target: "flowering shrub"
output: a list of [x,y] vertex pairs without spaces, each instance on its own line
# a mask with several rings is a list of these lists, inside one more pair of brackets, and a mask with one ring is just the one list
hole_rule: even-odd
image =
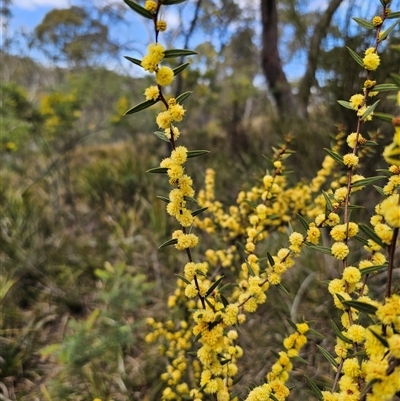
[[[317,335],[310,323],[289,321],[294,331],[282,341],[282,349],[276,353],[276,360],[260,385],[253,386],[245,397],[235,392],[235,385],[241,379],[240,359],[245,351],[239,344],[239,339],[248,315],[268,301],[267,294],[272,285],[283,289],[284,273],[296,264],[296,260],[305,248],[327,255],[340,267],[336,278],[328,282],[326,295],[330,294],[340,317],[340,325],[332,323],[332,334],[335,338],[334,356],[321,346],[320,351],[333,367],[334,375],[330,388],[322,388],[306,375],[305,379],[318,400],[390,400],[400,392],[400,294],[393,287],[393,274],[400,222],[400,118],[374,112],[380,100],[370,105],[370,98],[381,92],[392,91],[400,92],[400,75],[393,74],[394,83],[376,83],[372,74],[380,66],[379,46],[395,27],[398,21],[383,30],[386,20],[400,17],[388,8],[390,1],[382,1],[382,14],[373,17],[371,22],[356,18],[356,22],[375,33],[375,40],[362,57],[349,48],[350,55],[364,69],[364,80],[359,93],[350,96],[349,101],[338,101],[341,105],[355,112],[355,132],[338,132],[336,145],[329,149],[320,169],[311,181],[292,184],[287,180],[287,160],[290,155],[289,138],[277,148],[269,161],[269,169],[250,190],[238,192],[236,204],[226,207],[215,197],[215,170],[206,169],[204,188],[195,194],[193,180],[187,172],[187,160],[205,154],[206,150],[189,150],[176,142],[182,137],[178,124],[185,116],[184,101],[192,92],[185,92],[175,98],[167,95],[165,89],[189,64],[183,64],[173,69],[163,64],[165,59],[195,54],[189,49],[165,49],[159,41],[159,33],[167,29],[167,23],[159,18],[162,7],[180,3],[185,0],[148,0],[143,7],[130,0],[124,0],[132,9],[153,23],[155,36],[142,60],[127,58],[153,75],[156,83],[144,90],[145,100],[126,112],[132,114],[158,103],[164,107],[156,116],[157,136],[171,145],[171,154],[148,172],[165,174],[171,187],[168,196],[157,196],[166,203],[166,212],[177,220],[179,227],[161,247],[172,246],[186,254],[187,260],[178,277],[175,293],[168,298],[169,309],[180,311],[178,320],[171,319],[164,323],[148,319],[151,330],[145,339],[149,343],[160,342],[160,351],[169,361],[161,378],[164,384],[163,400],[190,400],[214,399],[220,401],[235,399],[284,401],[291,392],[287,383],[295,361],[301,359],[300,355],[309,334]],[[384,149],[383,157],[390,166],[375,176],[366,178],[361,173],[361,161],[376,142],[364,138],[368,121],[377,117],[392,122],[394,129],[393,143]],[[374,186],[380,197],[369,222],[352,220],[352,210],[362,207],[355,194],[379,180],[386,182],[383,187]],[[265,252],[262,245],[274,230],[289,231],[287,243],[275,253]],[[199,230],[215,238],[214,244],[224,243],[224,247],[206,250],[203,256],[196,256],[193,251],[199,244]],[[385,294],[369,294],[369,278],[377,274],[385,276]],[[293,230],[290,222],[301,221],[302,232]],[[349,150],[343,156],[340,150],[344,142]],[[228,272],[233,281],[225,282]],[[323,235],[327,238],[321,246]]]

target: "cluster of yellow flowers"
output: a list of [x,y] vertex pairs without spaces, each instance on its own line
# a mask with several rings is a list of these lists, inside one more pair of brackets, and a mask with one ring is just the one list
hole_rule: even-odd
[[266,401],[273,400],[284,401],[288,396],[290,392],[289,388],[285,384],[289,378],[289,374],[293,367],[291,360],[298,355],[301,348],[306,344],[307,340],[305,335],[309,329],[308,325],[305,323],[300,323],[296,325],[297,330],[295,333],[284,339],[283,344],[286,350],[279,352],[279,360],[272,365],[271,370],[266,376],[266,383],[251,390],[245,401]]
[[[350,219],[353,195],[372,182],[356,172],[369,144],[361,133],[362,123],[372,119],[375,106],[367,106],[367,99],[380,91],[370,74],[380,66],[378,48],[381,27],[388,14],[388,0],[384,0],[383,15],[372,18],[372,25],[377,31],[375,46],[367,49],[363,57],[352,55],[364,68],[367,75],[360,93],[355,94],[343,105],[356,111],[358,121],[357,130],[347,135],[342,129],[336,136],[336,144],[324,159],[322,167],[311,181],[290,185],[285,174],[289,140],[275,151],[271,166],[253,187],[239,192],[235,204],[225,208],[215,197],[215,170],[206,169],[204,189],[199,191],[197,201],[202,211],[208,209],[201,217],[189,209],[188,204],[196,201],[192,178],[185,173],[185,162],[192,155],[185,146],[175,146],[181,131],[174,125],[183,119],[185,111],[178,98],[165,99],[163,87],[172,83],[176,70],[160,65],[167,53],[157,41],[158,33],[166,28],[166,24],[157,17],[162,1],[147,0],[144,9],[150,13],[155,25],[156,42],[149,45],[147,53],[139,63],[145,70],[155,74],[156,85],[149,86],[144,93],[147,105],[160,101],[166,108],[156,116],[156,123],[173,147],[170,156],[161,161],[157,171],[166,173],[172,188],[167,199],[166,212],[175,218],[181,227],[173,232],[167,244],[186,252],[188,259],[178,280],[175,291],[169,298],[167,307],[180,309],[178,321],[157,322],[151,318],[148,323],[152,330],[145,339],[149,343],[159,342],[159,350],[169,361],[161,377],[166,386],[163,391],[163,400],[191,399],[197,401],[211,396],[218,401],[227,401],[236,397],[232,392],[238,373],[237,361],[244,353],[238,342],[238,327],[246,322],[246,313],[253,313],[267,301],[267,292],[271,286],[280,286],[284,273],[295,264],[295,259],[306,246],[331,255],[342,268],[337,277],[329,282],[328,291],[333,296],[333,303],[340,312],[342,329],[336,328],[335,358],[330,358],[337,375],[332,391],[322,391],[321,396],[326,401],[359,400],[364,390],[367,401],[388,400],[400,389],[400,340],[400,296],[391,292],[391,278],[387,283],[385,299],[379,302],[370,297],[366,279],[380,269],[393,269],[393,256],[400,224],[400,165],[397,161],[400,154],[400,120],[394,119],[395,135],[393,144],[385,149],[385,159],[395,161],[386,173],[388,181],[379,191],[385,198],[378,204],[367,228]],[[290,391],[286,385],[293,361],[307,341],[308,323],[297,323],[296,332],[283,340],[284,349],[265,378],[265,383],[251,390],[247,397],[248,401],[286,400]],[[191,231],[193,226],[220,237],[225,246],[221,249],[208,249],[204,255],[204,262],[193,262],[191,250],[200,240]],[[273,255],[262,250],[270,233],[277,230],[289,231],[288,242]],[[296,219],[299,214],[305,232],[293,231],[289,223]],[[233,282],[223,286],[222,267],[235,275]],[[319,246],[321,234],[325,229],[329,234],[330,246]],[[351,150],[342,156],[338,153],[345,142]],[[374,322],[369,326],[361,319],[363,312]],[[360,238],[359,233],[367,229],[367,239]]]
[[43,97],[40,103],[39,110],[45,118],[45,126],[52,135],[61,129],[66,130],[71,129],[74,123],[81,115],[81,101],[78,96],[74,93],[65,94],[61,92],[53,92]]
[[[336,242],[331,246],[332,254],[338,259],[343,261],[343,270],[340,278],[330,281],[328,288],[338,309],[342,310],[341,323],[344,329],[338,334],[335,349],[338,388],[322,392],[323,400],[328,401],[350,400],[359,401],[363,392],[368,401],[379,401],[391,400],[400,388],[400,369],[398,361],[400,318],[400,295],[391,294],[391,274],[388,274],[385,300],[381,302],[371,299],[368,295],[367,277],[382,268],[394,269],[391,249],[395,249],[400,223],[400,205],[399,200],[400,178],[399,173],[400,165],[395,158],[389,160],[396,162],[387,170],[388,182],[379,192],[387,197],[375,207],[375,213],[370,220],[372,228],[363,248],[370,254],[360,260],[357,267],[349,265],[347,261],[350,250],[348,244],[349,239],[357,236],[360,227],[354,222],[349,221],[348,212],[350,201],[348,190],[358,181],[365,177],[357,177],[354,171],[358,165],[358,147],[366,143],[359,130],[361,121],[367,121],[372,114],[364,118],[367,108],[365,104],[367,95],[371,95],[370,91],[377,83],[370,79],[370,71],[375,71],[381,62],[377,53],[377,45],[367,50],[363,61],[368,77],[364,84],[364,94],[353,95],[350,99],[350,106],[357,111],[359,118],[358,131],[347,136],[347,142],[353,152],[343,157],[343,164],[348,168],[347,179],[341,196],[334,195],[335,200],[345,202],[344,224],[337,223],[331,230],[330,235]],[[367,327],[363,326],[360,312],[367,314],[373,323]],[[373,24],[379,30],[383,22],[381,17],[374,17]],[[389,261],[383,252],[387,248]],[[356,358],[361,351],[363,358]]]

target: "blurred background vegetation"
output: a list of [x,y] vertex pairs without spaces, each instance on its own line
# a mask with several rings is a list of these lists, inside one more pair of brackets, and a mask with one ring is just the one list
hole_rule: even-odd
[[[164,363],[153,348],[144,344],[146,317],[164,318],[167,314],[166,299],[174,289],[176,265],[181,263],[173,250],[156,250],[174,227],[157,195],[165,195],[168,187],[162,179],[144,173],[166,155],[167,149],[154,135],[156,107],[133,117],[124,117],[125,110],[143,100],[143,91],[152,79],[122,65],[123,55],[135,48],[136,30],[132,29],[126,45],[110,39],[110,27],[126,24],[126,6],[121,3],[87,2],[49,11],[34,30],[22,34],[9,30],[13,1],[4,0],[1,8],[3,27],[1,56],[0,221],[0,400],[92,400],[96,397],[117,400],[158,400],[163,386],[158,378]],[[288,133],[293,134],[292,182],[312,177],[324,156],[322,147],[329,147],[339,126],[350,132],[355,129],[354,113],[338,106],[336,99],[347,99],[361,88],[360,67],[348,56],[345,45],[361,53],[372,39],[351,20],[352,16],[371,18],[380,5],[378,0],[368,11],[356,1],[336,1],[330,17],[323,4],[311,7],[306,0],[271,1],[277,15],[261,8],[262,1],[192,0],[175,7],[175,18],[182,21],[164,37],[170,48],[177,42],[199,53],[190,59],[191,66],[176,79],[171,94],[193,89],[194,93],[186,102],[187,115],[182,126],[182,143],[190,149],[207,149],[212,152],[189,166],[199,189],[206,166],[217,169],[218,197],[232,205],[239,189],[248,187],[265,168],[262,157]],[[269,296],[275,300],[249,319],[248,326],[252,334],[243,339],[249,379],[260,380],[270,364],[270,349],[278,346],[289,327],[283,322],[302,283],[319,274],[330,279],[330,272],[317,272],[324,263],[307,253],[285,283],[291,297],[277,291]],[[400,72],[400,37],[398,29],[382,47],[382,65],[375,76],[379,83],[386,82],[390,72]],[[329,301],[321,302],[318,285],[303,294],[299,313],[318,312],[320,321],[331,313]],[[277,54],[266,60],[265,24],[276,18]],[[371,134],[383,136],[377,155],[390,140],[390,125],[376,121],[367,126]],[[283,95],[279,83],[267,74],[278,65],[287,85]],[[312,343],[308,352],[310,367],[322,362]],[[367,175],[380,166],[375,155],[364,167]],[[272,252],[283,239],[276,233],[267,245]],[[380,112],[393,112],[391,104],[382,98]],[[300,379],[306,368],[315,377],[314,369],[302,366],[294,375]],[[311,74],[305,67],[312,58]],[[287,96],[288,101],[281,103],[278,96]],[[254,360],[261,362],[254,368]]]

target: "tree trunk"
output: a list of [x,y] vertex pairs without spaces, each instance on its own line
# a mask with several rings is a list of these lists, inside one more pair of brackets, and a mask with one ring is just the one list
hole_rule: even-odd
[[287,117],[294,114],[297,116],[296,102],[289,83],[284,72],[278,49],[278,21],[276,0],[261,0],[262,28],[262,67],[270,89],[275,100],[278,111],[281,117]]
[[331,0],[327,8],[320,18],[318,22],[315,26],[313,34],[310,41],[308,52],[308,58],[306,71],[301,80],[299,86],[299,90],[297,98],[300,114],[305,117],[307,116],[307,109],[309,102],[311,88],[315,82],[315,75],[318,64],[318,58],[320,54],[322,40],[325,38],[332,18],[335,12],[342,2],[344,0]]

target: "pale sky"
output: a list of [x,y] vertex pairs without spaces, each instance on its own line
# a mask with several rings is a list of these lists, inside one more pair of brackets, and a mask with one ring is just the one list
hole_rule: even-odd
[[29,10],[33,10],[39,7],[48,6],[46,7],[57,8],[64,8],[69,6],[70,2],[69,0],[55,0],[57,1],[51,0],[18,0],[18,8],[26,9]]

